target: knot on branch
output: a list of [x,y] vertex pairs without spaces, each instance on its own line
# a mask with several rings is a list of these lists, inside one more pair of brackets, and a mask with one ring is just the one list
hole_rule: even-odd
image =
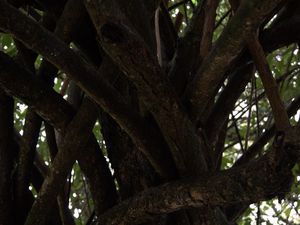
[[118,25],[114,23],[108,22],[107,21],[100,29],[101,35],[103,39],[104,42],[116,43],[120,43],[124,41],[125,40],[124,29],[123,29]]

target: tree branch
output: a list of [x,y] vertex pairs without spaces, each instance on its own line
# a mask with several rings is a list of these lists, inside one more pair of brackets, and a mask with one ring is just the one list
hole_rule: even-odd
[[[234,166],[238,166],[246,163],[253,159],[262,149],[269,140],[274,136],[275,132],[275,125],[273,124],[270,128],[263,133],[249,148],[235,163]],[[291,117],[295,115],[299,109],[300,107],[300,97],[298,96],[287,108],[286,110],[288,114],[289,117]]]
[[0,87],[0,151],[0,171],[1,175],[0,184],[0,218],[1,224],[6,225],[14,224],[16,222],[14,217],[13,192],[13,183],[12,176],[14,172],[14,169],[17,152],[16,149],[16,144],[14,140],[14,129],[13,125],[14,117],[13,119],[14,102],[12,98],[6,95]]
[[68,175],[69,174],[76,159],[82,150],[82,148],[85,148],[92,134],[92,129],[96,120],[96,112],[95,107],[90,101],[86,99],[85,103],[81,107],[68,126],[67,126],[62,147],[59,150],[52,164],[49,172],[33,205],[25,223],[27,225],[44,224],[46,216],[48,213],[48,208],[52,207],[56,200],[55,196],[56,197],[63,188]]
[[[200,174],[206,170],[206,163],[203,154],[200,149],[201,144],[197,135],[194,127],[184,110],[169,81],[157,62],[156,58],[151,53],[137,32],[130,26],[119,10],[116,2],[113,9],[110,1],[98,3],[97,1],[85,1],[86,6],[100,37],[101,45],[115,62],[135,85],[139,93],[140,98],[145,104],[157,122],[169,146],[177,168],[181,174],[192,174],[196,173]],[[111,18],[114,18],[114,22],[112,22]],[[105,12],[105,14],[98,13]]]
[[252,56],[258,71],[264,87],[267,96],[271,106],[275,122],[276,129],[279,131],[284,131],[291,127],[287,113],[285,109],[284,104],[281,99],[278,90],[277,83],[273,76],[266,59],[265,54],[262,47],[259,42],[258,38],[253,33],[249,38],[247,42],[249,50]]
[[210,0],[203,3],[205,4],[204,9],[205,7],[205,16],[203,29],[202,34],[200,49],[200,56],[202,60],[209,52],[211,50],[213,38],[213,33],[215,28],[216,10],[218,6],[219,2],[219,0]]
[[[231,111],[232,111],[236,101],[239,97],[245,86],[250,81],[250,77],[245,74],[249,74],[246,68],[250,66],[250,59],[246,60],[244,59],[249,57],[247,52],[243,57],[234,64],[239,67],[233,72],[229,72],[229,77],[231,77],[228,84],[224,89],[217,100],[206,122],[205,123],[207,128],[206,132],[209,139],[213,139],[214,136],[217,136],[219,128],[219,124],[222,124],[226,119]],[[292,43],[297,41],[297,35],[286,35],[286,32],[288,33],[292,32],[294,33],[298,32],[294,28],[290,31],[286,31],[286,27],[299,27],[287,23],[297,20],[296,19],[290,19],[287,21],[280,22],[278,25],[272,27],[273,32],[269,29],[264,30],[261,35],[261,42],[266,52],[270,52],[284,45],[288,45]],[[289,39],[290,36],[295,39]],[[279,37],[280,41],[276,42]],[[282,23],[284,26],[280,27]],[[239,90],[233,92],[232,90]]]
[[[294,140],[293,144],[288,141],[280,144],[280,140],[276,140],[269,153],[257,161],[238,168],[230,169],[211,176],[205,177],[202,179],[182,180],[146,190],[138,195],[119,204],[98,218],[98,224],[113,225],[117,225],[137,224],[151,219],[157,215],[168,213],[191,207],[201,207],[227,205],[241,203],[252,203],[270,199],[278,195],[282,196],[289,190],[293,178],[291,170],[296,161],[294,153],[299,157],[300,144],[299,140]],[[279,161],[277,157],[281,157]],[[256,171],[260,171],[259,175]],[[295,130],[295,133],[300,132]]]
[[200,62],[199,57],[199,53],[203,28],[204,24],[204,5],[205,1],[198,4],[196,8],[190,23],[187,28],[184,37],[178,40],[178,44],[177,49],[174,56],[174,60],[173,64],[169,73],[170,80],[171,80],[175,88],[177,94],[181,97],[185,90],[187,83],[190,78],[190,73],[193,73],[196,68]]
[[191,115],[194,121],[199,119],[207,104],[214,96],[216,90],[226,71],[242,50],[245,44],[245,40],[252,32],[258,28],[258,27],[274,8],[285,0],[278,0],[274,1],[268,0],[256,0],[254,1],[243,1],[241,5],[232,19],[228,24],[226,29],[223,32],[210,53],[205,59],[197,72],[195,79],[193,79],[185,95],[191,104]]
[[300,31],[299,27],[300,23],[300,18],[295,16],[293,17],[283,21],[277,25],[271,28],[265,30],[261,38],[262,43],[264,43],[264,49],[269,53],[272,49],[279,48],[286,45],[296,42],[300,39]]
[[[44,119],[55,127],[60,133],[65,133],[67,126],[72,119],[75,113],[74,109],[56,92],[25,70],[23,70],[8,57],[4,54],[0,52],[0,66],[1,70],[0,75],[0,86],[4,88],[5,91],[19,98],[33,108]],[[97,143],[97,141],[94,136],[86,147],[86,152],[78,155],[78,161],[82,166],[81,168],[88,178],[93,178],[89,180],[91,185],[91,191],[94,198],[96,211],[98,213],[102,211],[113,204],[115,187],[108,167],[106,161],[101,152]]]
[[[166,158],[160,144],[160,139],[157,135],[156,131],[149,127],[139,115],[137,112],[133,111],[131,107],[124,102],[123,98],[119,95],[117,91],[104,81],[100,79],[101,76],[94,67],[88,64],[77,54],[67,47],[64,43],[60,41],[52,34],[44,29],[36,23],[12,7],[3,0],[0,0],[0,10],[4,12],[0,16],[0,28],[12,34],[30,48],[40,53],[48,60],[75,80],[80,87],[117,121],[120,126],[130,135],[135,142],[136,146],[145,154],[158,173],[163,177],[172,177],[174,173],[170,160]],[[21,90],[25,88],[23,86]]]
[[237,100],[243,92],[245,88],[251,77],[253,69],[253,64],[250,64],[236,70],[231,76],[233,76],[229,80],[227,84],[214,105],[212,110],[208,117],[207,121],[205,121],[206,134],[207,134],[209,140],[214,141],[218,135],[222,126],[234,108],[235,104]]

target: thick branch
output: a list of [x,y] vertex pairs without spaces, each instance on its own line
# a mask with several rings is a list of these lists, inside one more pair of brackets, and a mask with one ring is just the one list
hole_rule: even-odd
[[[154,15],[154,8],[152,7],[156,7],[155,10],[159,5],[157,0],[149,1],[131,0],[129,5],[127,0],[115,0],[120,8],[122,9],[122,11],[130,21],[130,22],[138,32],[143,38],[143,39],[149,48],[154,53],[156,48],[155,47],[155,37],[152,24]],[[109,2],[113,5],[112,1]]]
[[[246,62],[250,63],[249,56],[247,52],[242,58],[235,63],[238,67],[234,73],[230,72],[230,79],[228,85],[224,88],[213,109],[208,118],[206,123],[207,135],[212,141],[216,137],[219,131],[219,124],[223,124],[227,118],[229,114],[233,109],[236,101],[244,89],[246,85],[250,80],[250,72],[245,72],[249,69],[250,64],[243,66]],[[299,27],[296,22],[298,17],[295,17],[282,22],[270,29],[263,31],[261,37],[261,42],[266,52],[270,52],[284,45],[288,45],[292,43],[297,41],[300,37],[300,36],[296,34],[300,32],[294,27]],[[291,32],[296,33],[291,35],[290,36]],[[238,90],[233,92],[232,90]]]
[[261,38],[264,48],[269,53],[272,49],[276,49],[292,43],[297,42],[300,38],[300,17],[296,16],[295,16],[285,20],[273,27],[265,30]]
[[63,144],[56,156],[50,170],[34,203],[28,216],[25,224],[27,225],[44,224],[45,219],[49,209],[47,209],[52,207],[56,200],[55,198],[62,189],[75,161],[78,156],[80,151],[85,148],[92,134],[92,129],[96,120],[97,113],[96,112],[95,107],[87,98],[85,102],[81,107],[68,126],[67,125],[66,131],[64,138]]
[[[5,91],[19,98],[33,108],[44,119],[51,124],[58,130],[64,133],[68,124],[72,119],[75,113],[73,108],[58,94],[49,87],[25,70],[23,70],[8,57],[2,53],[0,55],[0,66],[1,70],[0,77],[0,86],[2,86]],[[114,198],[113,192],[115,189],[108,167],[94,136],[86,147],[86,153],[78,155],[78,159],[83,171],[90,178],[91,187],[91,191],[94,197],[95,202],[96,212],[101,212],[113,204]]]
[[194,13],[190,23],[187,29],[183,38],[178,41],[177,49],[175,53],[174,60],[174,64],[169,72],[170,78],[175,88],[177,94],[181,97],[183,94],[186,87],[187,83],[190,78],[190,73],[193,73],[196,67],[199,63],[199,53],[201,41],[202,34],[204,23],[204,3],[207,1],[203,1],[199,3]]
[[219,1],[220,0],[210,0],[205,2],[205,18],[204,23],[202,36],[201,40],[200,51],[200,56],[202,59],[208,54],[211,49],[212,45],[214,28],[215,28],[216,11]]
[[[16,176],[15,181],[16,182],[15,187],[16,210],[20,212],[23,209],[23,205],[27,194],[35,156],[36,152],[36,146],[38,141],[42,120],[30,107],[27,111],[25,119],[25,124],[23,128],[23,136],[22,134],[23,143],[20,147],[18,155],[18,163]],[[35,59],[36,61],[37,54],[26,47],[19,41],[15,40],[16,45],[18,52],[17,57],[16,55],[17,60],[21,61],[25,68],[29,69],[31,73],[35,73],[34,64]],[[43,24],[50,23],[53,21],[46,14],[43,18]],[[24,224],[25,218],[19,218],[19,223]],[[42,75],[44,71],[41,67],[37,74]],[[46,76],[41,78],[46,80]]]
[[232,76],[228,83],[220,95],[211,112],[205,124],[206,132],[209,140],[213,142],[218,135],[223,125],[234,108],[235,104],[237,100],[243,92],[247,84],[251,78],[251,76],[253,69],[253,64],[250,64],[236,70],[236,72]]
[[16,178],[15,196],[17,208],[17,210],[22,210],[24,202],[26,198],[26,195],[28,191],[28,187],[30,183],[30,179],[34,160],[36,152],[36,146],[38,141],[42,120],[34,111],[29,109],[26,115],[26,119],[25,124],[23,130],[23,137],[22,135],[23,143],[20,147],[20,150],[18,154],[18,164]]
[[254,35],[250,35],[250,36],[247,42],[249,50],[252,56],[258,71],[264,87],[267,96],[271,106],[277,130],[281,131],[285,131],[286,129],[290,128],[289,118],[285,109],[284,104],[281,99],[279,93],[276,81],[272,74],[270,69],[262,47],[259,42],[258,38]]
[[[0,27],[4,30],[12,34],[30,48],[40,53],[48,60],[75,80],[79,86],[119,123],[119,124],[135,141],[136,146],[145,154],[158,173],[163,177],[172,177],[174,171],[171,164],[172,162],[165,157],[163,149],[160,149],[160,144],[158,140],[157,133],[143,121],[137,113],[133,111],[131,107],[124,102],[122,96],[119,95],[117,91],[101,79],[98,79],[102,76],[97,72],[95,68],[88,64],[77,54],[70,49],[49,32],[2,0],[0,2],[0,9],[2,12],[0,16]],[[162,162],[169,162],[167,163],[160,163]]]
[[13,181],[12,179],[13,169],[15,165],[16,156],[17,152],[16,153],[15,141],[13,140],[14,134],[13,123],[14,117],[13,119],[14,102],[12,98],[6,95],[0,87],[0,177],[1,175],[0,184],[0,220],[1,224],[6,225],[14,224],[15,223],[13,211]]
[[[200,142],[194,127],[179,102],[179,100],[170,84],[168,79],[159,66],[155,57],[149,50],[137,32],[128,24],[124,24],[127,20],[122,16],[115,17],[115,14],[121,14],[117,9],[115,13],[111,8],[110,2],[101,2],[101,5],[96,1],[86,1],[86,6],[97,30],[101,40],[101,45],[116,63],[134,83],[139,93],[140,98],[145,104],[156,120],[170,148],[177,167],[181,174],[201,174],[206,168],[206,164],[203,154],[200,150]],[[105,14],[99,14],[99,12],[105,12]]]
[[[239,168],[230,169],[208,177],[204,177],[200,180],[182,180],[157,187],[149,189],[130,199],[121,203],[105,213],[98,220],[98,224],[113,225],[137,224],[155,217],[156,215],[168,213],[190,207],[205,207],[208,205],[212,206],[229,205],[239,203],[252,203],[270,199],[276,196],[286,193],[289,189],[293,178],[292,177],[291,169],[295,163],[295,155],[289,155],[290,153],[299,155],[300,146],[298,139],[291,148],[291,143],[286,143],[280,144],[280,141],[276,141],[271,152],[260,159],[260,160]],[[276,153],[280,154],[280,162]],[[287,149],[293,149],[291,152]]]
[[[35,148],[39,133],[41,122],[41,118],[37,115],[33,109],[29,109],[26,116],[23,139],[24,138],[25,145],[21,145],[21,149],[19,155],[18,172],[16,190],[17,205],[19,209],[23,208],[25,194],[28,190],[30,176],[32,172],[32,166],[35,154]],[[80,0],[69,0],[66,4],[62,13],[57,23],[55,31],[55,35],[68,43],[79,29],[78,27],[78,22],[82,20],[84,16],[87,16],[84,6]],[[105,165],[106,162],[99,163],[103,157],[96,146],[95,148],[85,154],[83,157],[79,157],[79,163],[89,161],[86,167],[82,169],[85,175],[90,180],[90,189],[95,200],[94,204],[97,209],[103,207],[107,208],[106,204],[110,205],[114,201],[113,194],[110,201],[102,201],[99,190],[95,191],[94,190],[100,188],[102,180],[99,179],[105,167],[100,168],[100,165]],[[58,70],[52,64],[45,60],[43,60],[38,72],[37,73],[41,80],[45,81],[45,84],[51,87],[53,83],[54,77]],[[63,221],[65,217],[64,215],[69,215],[69,222],[74,223],[73,219],[66,205],[61,202],[66,199],[59,197],[60,201],[59,206],[66,212],[61,214]],[[43,16],[43,24],[52,22],[52,17],[50,20],[49,16]],[[45,130],[49,130],[49,124],[45,124],[48,129]],[[99,172],[100,169],[101,173],[94,173],[94,171]],[[31,49],[26,51],[32,53]],[[48,147],[51,150],[53,145]],[[89,159],[91,158],[95,159],[92,161]],[[93,170],[89,168],[93,166]],[[103,180],[108,181],[108,178]]]
[[215,92],[226,71],[242,50],[245,44],[245,38],[258,28],[258,27],[274,8],[282,2],[282,0],[256,0],[254,1],[243,1],[241,5],[232,19],[228,24],[226,28],[221,35],[210,54],[206,57],[198,71],[196,77],[191,83],[189,89],[187,89],[186,96],[190,101],[191,105],[191,114],[193,119],[196,120],[200,117],[208,102],[212,99]]
[[[236,101],[244,89],[246,85],[250,80],[250,72],[245,72],[248,70],[247,67],[249,68],[250,64],[245,64],[251,62],[248,52],[235,63],[237,69],[234,70],[234,72],[229,72],[230,79],[228,85],[224,88],[214,107],[207,120],[206,125],[207,131],[207,135],[211,140],[218,135],[219,125],[224,123],[227,118],[229,114],[233,109]],[[299,29],[294,29],[300,25],[300,21],[297,13],[293,14],[293,17],[279,22],[274,26],[272,24],[272,28],[264,30],[261,35],[260,41],[263,47],[266,52],[271,52],[276,49],[284,45],[288,45],[300,39],[300,35]],[[238,0],[232,0],[231,3],[238,3]],[[291,8],[295,9],[295,4]],[[238,91],[231,91],[236,90]]]
[[17,97],[33,108],[39,115],[47,120],[50,124],[55,125],[58,130],[62,131],[70,121],[74,114],[74,110],[70,107],[60,95],[54,91],[43,82],[33,75],[27,71],[22,69],[19,65],[12,61],[8,56],[1,52],[0,53],[0,86],[2,86],[5,91],[12,95]]

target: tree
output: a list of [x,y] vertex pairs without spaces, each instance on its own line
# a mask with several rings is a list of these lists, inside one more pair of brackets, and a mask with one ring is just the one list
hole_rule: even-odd
[[0,225],[24,224],[28,225],[85,224],[117,225],[124,224],[198,225],[249,224],[255,220],[258,225],[266,221],[271,208],[278,224],[299,224],[298,180],[300,151],[298,116],[300,107],[299,76],[300,3],[296,0],[182,0],[147,1],[101,0],[37,1],[0,0],[0,151]]

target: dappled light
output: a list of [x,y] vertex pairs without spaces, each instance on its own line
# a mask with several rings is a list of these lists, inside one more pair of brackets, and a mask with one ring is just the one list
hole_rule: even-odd
[[44,0],[0,0],[0,225],[239,225],[300,224],[300,50],[300,2],[296,0],[155,0],[148,1],[132,0]]

